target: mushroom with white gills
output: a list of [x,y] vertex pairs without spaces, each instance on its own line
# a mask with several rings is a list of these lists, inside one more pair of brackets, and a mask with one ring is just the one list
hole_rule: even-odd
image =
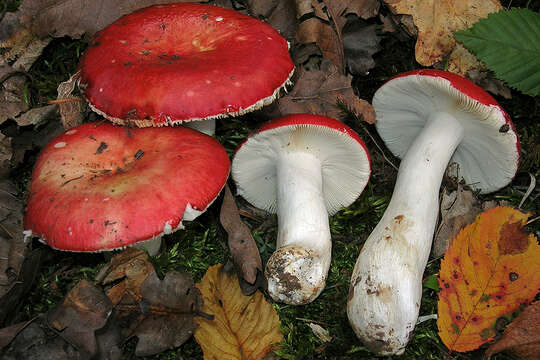
[[175,125],[183,124],[210,135],[215,133],[215,119],[241,115],[268,105],[278,97],[280,90],[289,84],[294,69],[287,40],[268,24],[233,10],[211,5],[180,2],[150,6],[136,11],[120,18],[96,34],[80,60],[78,67],[82,92],[92,109],[114,123],[141,127]]
[[268,292],[275,301],[298,305],[311,302],[320,294],[324,287],[331,260],[331,239],[328,216],[349,205],[361,194],[370,176],[370,164],[368,152],[361,138],[351,129],[340,121],[323,116],[307,114],[295,114],[276,119],[265,124],[242,143],[236,151],[232,164],[232,176],[237,186],[238,193],[255,206],[278,215],[278,230],[276,250],[267,262],[265,272],[268,282]]
[[225,149],[216,139],[191,129],[180,127],[128,129],[106,122],[102,123],[88,123],[72,128],[55,138],[42,150],[34,167],[24,221],[25,235],[38,237],[54,249],[77,252],[95,252],[119,249],[132,245],[143,248],[153,255],[160,249],[161,236],[183,228],[182,221],[191,221],[204,212],[213,202],[225,184],[229,174],[230,162]]
[[447,164],[457,163],[449,169],[457,169],[458,173],[470,187],[483,193],[493,192],[507,185],[513,178],[518,168],[519,156],[519,142],[510,118],[496,101],[482,89],[463,77],[441,70],[423,69],[400,74],[386,82],[374,95],[373,104],[376,114],[376,128],[387,146],[395,155],[402,158],[391,200],[383,216],[364,244],[352,273],[347,308],[349,321],[356,334],[366,346],[379,355],[401,354],[412,335],[418,317],[422,292],[422,277],[428,258],[439,211],[439,190]]

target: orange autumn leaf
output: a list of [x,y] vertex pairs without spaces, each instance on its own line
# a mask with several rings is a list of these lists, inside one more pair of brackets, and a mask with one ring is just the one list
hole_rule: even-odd
[[530,215],[509,207],[498,207],[480,214],[473,223],[465,227],[456,237],[441,263],[439,283],[441,290],[439,294],[437,323],[441,339],[450,350],[462,352],[473,350],[493,339],[496,334],[494,325],[499,318],[510,314],[523,304],[527,304],[533,300],[540,287],[540,248],[534,235],[525,233],[523,228]]

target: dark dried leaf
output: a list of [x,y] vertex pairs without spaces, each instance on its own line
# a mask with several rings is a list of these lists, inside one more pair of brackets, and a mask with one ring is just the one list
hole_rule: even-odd
[[0,298],[6,294],[12,283],[16,280],[27,249],[24,243],[22,222],[24,202],[17,197],[17,190],[15,186],[11,181],[5,179],[0,181]]
[[26,77],[16,74],[9,77],[2,82],[0,90],[0,125],[8,119],[12,119],[21,113],[28,110],[29,106],[25,100],[24,90]]
[[85,280],[81,280],[68,294],[63,303],[48,313],[47,318],[48,324],[58,331],[61,337],[69,343],[74,345],[83,353],[93,356],[98,353],[98,348],[96,340],[95,331],[104,327],[112,311],[113,305],[107,296],[98,288]]
[[540,302],[538,301],[527,306],[521,314],[511,323],[507,326],[502,337],[490,346],[485,353],[487,357],[503,351],[510,351],[521,359],[531,360],[538,359],[538,354],[540,354]]
[[47,105],[41,107],[33,108],[28,111],[15,118],[17,125],[22,126],[31,126],[39,127],[49,120],[58,117],[58,111],[57,106],[53,105]]
[[71,95],[80,78],[80,72],[77,72],[66,81],[60,84],[57,89],[58,94],[57,99],[55,102],[59,106],[62,124],[65,130],[67,130],[71,128],[82,124],[84,119],[84,114],[86,107],[86,103],[82,98]]
[[434,237],[431,257],[437,258],[444,255],[457,235],[464,226],[473,222],[477,215],[483,211],[482,206],[472,191],[464,189],[462,185],[458,183],[458,189],[454,191],[443,190],[440,207],[441,215],[441,219]]
[[24,322],[18,323],[2,329],[0,329],[0,350],[4,349],[5,347],[9,345],[16,336],[32,321],[26,321]]
[[228,234],[228,243],[237,274],[239,278],[243,279],[250,284],[255,284],[258,272],[262,272],[262,263],[258,248],[252,236],[250,229],[242,222],[233,196],[228,186],[226,184],[220,215],[220,222]]
[[189,274],[172,271],[167,273],[164,279],[160,280],[155,272],[150,274],[141,286],[142,301],[135,303],[127,303],[123,301],[117,305],[117,310],[121,313],[122,323],[128,324],[124,332],[127,337],[134,336],[139,337],[135,353],[138,356],[149,356],[171,348],[178,347],[191,337],[196,327],[194,319],[202,306],[202,301],[199,290],[195,286]]
[[345,58],[349,71],[353,74],[365,74],[371,69],[375,67],[375,62],[372,56],[382,48],[379,44],[380,40],[376,33],[377,24],[367,25],[363,22],[359,21],[355,21],[347,25],[343,32],[343,42]]
[[[115,1],[101,0],[27,0],[20,5],[18,13],[22,23],[41,39],[49,36],[56,37],[71,36],[69,37],[78,38],[85,34],[90,37],[123,15],[130,13],[138,9],[152,5],[179,2],[178,0],[119,0]],[[184,0],[183,2],[197,2]]]
[[43,319],[38,319],[27,326],[21,331],[18,334],[8,347],[2,357],[3,360],[17,360],[21,359],[28,360],[40,360],[44,359],[51,360],[77,360],[88,359],[89,357],[82,354],[72,345],[66,342],[47,327]]
[[145,251],[132,247],[130,247],[113,257],[108,265],[100,271],[96,277],[96,281],[104,285],[115,284],[105,292],[114,306],[122,301],[138,301],[142,298],[141,291],[141,285],[149,275],[154,273],[155,271],[149,260],[148,255]]
[[338,71],[337,67],[328,61],[323,60],[319,70],[306,70],[303,66],[298,69],[299,77],[292,91],[286,96],[278,100],[279,110],[282,115],[298,113],[313,113],[328,116],[334,118],[339,118],[342,111],[336,104],[340,103],[344,104],[360,118],[369,123],[375,122],[375,114],[372,106],[366,101],[356,97],[351,86],[351,76],[345,76]]

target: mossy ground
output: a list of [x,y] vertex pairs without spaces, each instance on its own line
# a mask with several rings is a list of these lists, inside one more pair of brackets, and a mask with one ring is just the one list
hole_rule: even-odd
[[[274,305],[280,317],[285,341],[277,355],[287,359],[370,359],[375,357],[357,339],[349,326],[345,311],[350,276],[362,245],[384,211],[392,193],[396,171],[384,158],[367,131],[385,152],[374,128],[344,115],[344,120],[363,137],[371,153],[373,172],[369,185],[356,202],[330,219],[333,242],[332,262],[326,288],[317,300],[306,306]],[[209,266],[229,261],[226,236],[218,221],[220,199],[195,222],[186,224],[186,229],[167,237],[166,247],[161,254],[152,260],[160,275],[173,269],[190,272],[196,281],[200,280]],[[44,264],[30,294],[24,300],[16,320],[28,319],[39,313],[44,312],[60,302],[70,287],[82,278],[92,279],[109,258],[108,254],[78,254],[54,252],[43,245],[43,251],[51,253],[50,260]],[[517,207],[530,181],[529,173],[538,178],[540,174],[540,99],[512,92],[512,100],[497,98],[513,119],[521,138],[523,151],[522,164],[514,182],[506,188],[485,198],[509,201],[511,205]],[[56,88],[60,82],[66,80],[74,70],[86,43],[66,38],[54,40],[46,49],[30,71],[31,79],[27,88],[28,100],[32,106],[39,106],[56,97]],[[414,39],[387,34],[383,36],[383,50],[375,55],[377,66],[368,75],[354,78],[353,83],[359,97],[369,100],[377,88],[390,77],[398,73],[420,67],[414,60]],[[439,338],[435,321],[430,319],[416,327],[415,335],[401,359],[445,359],[449,357],[472,359],[481,357],[483,350],[465,354],[450,354]],[[259,124],[250,116],[218,122],[217,137],[231,154],[241,140]],[[251,219],[244,219],[252,229],[260,228],[254,234],[265,262],[274,249],[276,227],[275,218],[270,217],[266,227]],[[155,357],[159,359],[202,359],[201,350],[193,338],[180,348],[162,353]],[[23,193],[38,149],[28,154],[25,164],[13,173]],[[420,315],[436,314],[436,291],[425,286]],[[310,322],[320,325],[329,331],[332,341],[324,343],[315,336],[309,327]],[[438,272],[440,259],[430,260],[424,275],[426,279]],[[522,205],[523,210],[539,215],[540,203],[529,200]],[[537,11],[540,6],[530,1],[506,1],[505,5],[529,7]],[[133,357],[134,340],[126,344],[125,358]],[[540,220],[529,225],[528,230],[539,234]],[[496,359],[511,359],[509,355],[496,355]],[[385,153],[397,164],[398,160]],[[538,196],[538,189],[533,195]]]

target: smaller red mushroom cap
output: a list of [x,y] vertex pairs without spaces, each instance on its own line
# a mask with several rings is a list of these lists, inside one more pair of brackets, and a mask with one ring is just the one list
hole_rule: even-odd
[[122,248],[180,228],[182,220],[191,220],[204,211],[215,200],[225,183],[229,172],[230,164],[226,151],[218,141],[197,131],[181,127],[160,129],[154,128],[128,129],[108,123],[89,123],[71,129],[52,140],[42,151],[34,167],[27,209],[24,219],[24,227],[56,249],[72,251],[98,251]]
[[122,17],[98,33],[80,60],[81,88],[91,107],[111,121],[122,124],[130,122],[140,127],[169,125],[189,121],[210,119],[243,114],[261,107],[273,101],[277,97],[279,90],[287,84],[295,67],[289,54],[287,41],[271,26],[259,20],[239,13],[233,10],[207,5],[187,3],[174,3],[148,7]]
[[520,146],[516,131],[509,116],[493,97],[477,85],[459,75],[444,71],[431,69],[424,69],[407,72],[393,77],[379,88],[375,94],[372,102],[376,113],[376,128],[388,148],[398,157],[403,157],[418,134],[434,114],[441,112],[451,114],[464,127],[464,137],[449,161],[458,165],[451,167],[453,174],[463,178],[467,184],[483,193],[495,191],[507,185],[514,177],[519,165]]
[[232,163],[232,176],[237,185],[238,193],[255,206],[270,212],[277,212],[277,184],[276,163],[282,154],[290,152],[303,152],[311,154],[318,158],[321,163],[324,196],[327,210],[330,215],[351,204],[362,192],[370,177],[370,165],[369,154],[363,141],[355,131],[338,120],[324,116],[308,114],[294,114],[273,120],[265,124],[247,138],[237,149]]

